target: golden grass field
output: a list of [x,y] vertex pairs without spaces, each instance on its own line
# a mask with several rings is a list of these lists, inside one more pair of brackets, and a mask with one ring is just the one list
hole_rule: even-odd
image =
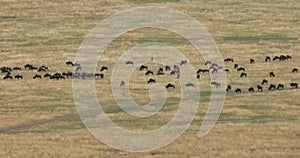
[[[0,27],[1,31],[0,54],[0,66],[24,66],[27,62],[38,66],[45,65],[50,68],[50,73],[66,71],[71,71],[72,67],[65,65],[66,61],[70,60],[74,61],[78,49],[82,41],[93,27],[104,19],[120,11],[134,7],[149,6],[163,6],[181,11],[199,21],[207,30],[215,40],[224,58],[230,57],[234,58],[235,62],[247,68],[248,78],[241,79],[230,62],[224,65],[232,71],[227,74],[227,82],[234,88],[242,88],[243,92],[238,95],[233,92],[228,92],[221,116],[211,132],[203,138],[199,138],[197,134],[210,100],[210,75],[203,75],[199,81],[201,92],[200,108],[192,124],[184,134],[168,146],[153,151],[141,153],[130,153],[118,150],[105,145],[98,140],[85,128],[77,114],[73,99],[71,79],[53,81],[46,79],[32,80],[32,76],[36,73],[28,70],[21,71],[16,73],[24,75],[24,80],[2,80],[4,74],[0,74],[0,130],[37,123],[47,120],[59,120],[30,128],[18,129],[0,132],[0,157],[142,157],[264,157],[300,157],[300,89],[289,89],[289,83],[295,81],[300,82],[300,73],[292,74],[290,70],[294,67],[300,68],[300,44],[300,3],[296,0],[239,1],[235,0],[224,1],[184,0],[102,0],[98,1],[94,0],[77,1],[69,0],[60,1],[56,0],[35,1],[3,0],[0,3]],[[113,66],[123,52],[137,45],[146,42],[160,42],[176,48],[186,56],[195,69],[205,68],[204,61],[193,46],[178,35],[159,29],[145,28],[128,32],[117,39],[107,48],[98,66],[107,65],[110,69],[105,73],[105,80],[96,80],[96,86],[98,99],[113,121],[124,128],[136,131],[146,131],[157,128],[166,123],[173,117],[177,110],[180,97],[180,89],[168,90],[168,101],[163,109],[156,116],[141,119],[133,117],[117,109],[110,88],[110,77]],[[149,77],[141,75],[145,72],[135,71],[131,77],[131,96],[139,103],[143,104],[149,102],[148,91],[149,86],[145,84]],[[271,83],[284,83],[287,88],[281,91],[254,93],[246,92],[249,87],[258,85],[264,77]],[[290,54],[294,59],[290,61],[265,63],[264,58],[268,55],[272,57],[282,54]],[[171,81],[178,86],[178,81],[172,76],[160,77],[161,83],[165,84]],[[268,73],[273,70],[276,74],[276,78],[269,78]],[[253,66],[249,64],[249,58],[254,58],[256,62]],[[160,65],[148,64],[151,69],[157,69]],[[71,116],[67,119],[58,119]]]

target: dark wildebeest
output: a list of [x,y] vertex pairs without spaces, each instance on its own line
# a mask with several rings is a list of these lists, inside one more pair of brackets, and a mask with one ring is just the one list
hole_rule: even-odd
[[247,70],[243,67],[240,67],[236,70],[239,71],[245,71]]
[[283,90],[284,89],[284,85],[282,84],[278,84],[277,89],[278,90]]
[[17,75],[19,74],[15,75],[15,79],[23,79],[23,76],[21,75]]
[[267,62],[271,61],[271,59],[268,55],[267,57],[266,55],[265,62]]
[[253,87],[251,87],[247,90],[250,92],[254,92],[255,91]]
[[12,69],[8,67],[2,67],[0,68],[2,73],[8,73],[12,71]]
[[30,70],[37,70],[38,68],[34,66],[27,68]]
[[199,69],[197,72],[197,74],[202,73],[209,73],[209,70],[207,69]]
[[150,84],[151,83],[156,83],[156,80],[151,78],[146,82]]
[[224,62],[233,62],[235,61],[231,58],[228,58],[224,59]]
[[261,85],[268,84],[268,80],[264,79],[263,79],[261,83]]
[[163,71],[159,71],[155,74],[158,75],[164,75],[164,72]]
[[175,75],[175,71],[173,71],[175,70],[171,71],[170,75]]
[[187,64],[187,60],[181,60],[180,66],[185,65]]
[[18,71],[16,70],[21,70],[21,67],[14,67],[13,70]]
[[34,66],[30,64],[26,64],[24,67],[24,68],[29,69],[29,67],[33,67]]
[[196,86],[192,83],[188,83],[184,85],[187,87],[194,87]]
[[166,86],[167,89],[172,88],[174,88],[175,90],[175,85],[174,84],[168,83]]
[[72,61],[68,61],[67,60],[66,65],[70,65],[73,66],[73,62]]
[[145,73],[146,76],[151,75],[153,75],[153,71],[149,70]]
[[230,72],[230,70],[229,69],[225,69],[222,71],[226,72]]
[[255,60],[251,58],[249,62],[251,63],[249,64],[254,64]]
[[275,73],[273,71],[269,73],[270,77],[275,77]]
[[214,68],[211,70],[211,74],[212,72],[213,74],[218,72],[218,69]]
[[46,72],[48,69],[49,68],[45,66],[41,66],[40,68],[39,66],[38,72],[42,72],[40,71]]
[[290,55],[286,55],[286,57],[288,60],[292,60],[292,57]]
[[273,61],[281,59],[277,56],[276,55],[273,59]]
[[134,65],[134,62],[132,61],[126,61],[126,65]]
[[140,71],[147,70],[148,70],[148,66],[142,65],[141,65],[139,69]]
[[270,91],[271,90],[275,90],[276,89],[276,85],[272,84],[271,83],[268,89]]
[[44,78],[45,78],[49,77],[49,79],[52,75],[48,73],[47,72],[44,76]]
[[42,77],[42,76],[38,74],[35,74],[33,77],[33,79],[39,78],[40,80]]
[[201,75],[199,74],[197,74],[196,78],[199,79],[200,79]]
[[108,71],[108,67],[106,66],[102,66],[100,70],[100,72],[104,71]]
[[95,73],[95,78],[98,78],[103,79],[104,78],[104,74],[100,73]]
[[167,71],[171,71],[171,67],[167,65],[165,67],[166,72]]
[[125,86],[125,81],[122,80],[120,84],[121,87]]
[[297,68],[293,68],[292,71],[292,73],[298,73],[298,69]]
[[10,73],[6,74],[3,78],[4,80],[9,79],[13,80],[13,76],[9,75],[11,74]]
[[291,88],[298,88],[298,83],[294,82],[292,83],[290,83]]
[[258,92],[259,91],[263,92],[261,91],[263,91],[263,87],[259,85],[257,85]]
[[81,64],[77,63],[75,63],[71,66],[81,66]]
[[234,64],[234,69],[237,69],[238,68],[238,64]]
[[232,88],[231,85],[227,85],[226,91],[229,92],[227,91],[231,91]]
[[241,93],[243,91],[239,88],[236,88],[235,91],[235,93]]
[[247,73],[242,72],[240,75],[241,78],[246,77],[247,77]]
[[211,61],[207,61],[206,60],[205,65],[212,64],[212,62]]
[[218,88],[222,85],[219,83],[214,81],[210,83],[212,84],[211,85],[217,88]]

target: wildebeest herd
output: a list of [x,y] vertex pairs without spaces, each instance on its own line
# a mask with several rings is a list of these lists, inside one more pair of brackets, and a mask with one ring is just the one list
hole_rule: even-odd
[[[37,79],[48,78],[51,80],[59,80],[69,78],[84,79],[95,78],[104,79],[104,71],[108,71],[110,69],[106,66],[102,66],[98,71],[101,73],[90,73],[82,72],[82,68],[80,63],[76,63],[71,61],[67,61],[65,65],[74,67],[74,72],[70,71],[64,72],[49,73],[49,68],[43,65],[38,67],[31,64],[24,65],[24,68],[20,67],[12,67],[14,68],[4,66],[0,68],[1,72],[6,75],[4,75],[3,80],[11,80],[15,79],[20,80],[24,79],[23,75],[20,75],[19,72],[26,71],[33,71],[37,73],[31,79]],[[157,71],[153,71],[149,69],[147,65],[142,65],[139,67],[139,71],[144,71],[146,76],[152,76],[156,75],[159,76],[168,74],[176,76],[176,78],[180,78],[180,68],[189,62],[186,60],[181,60],[181,62],[176,65],[171,66],[167,65],[164,68],[160,67]],[[274,84],[269,82],[267,79],[263,78],[260,83],[257,83],[256,87],[251,87],[247,88],[247,92],[253,92],[257,91],[260,92],[264,91],[264,87],[270,91],[278,90],[282,90],[286,88],[283,83]],[[220,66],[212,61],[206,61],[204,65],[208,68],[201,68],[196,72],[196,76],[199,80],[204,73],[217,73],[222,70],[227,73],[231,72],[229,68],[224,68]],[[228,58],[224,59],[224,63],[233,63],[233,68],[240,73],[239,78],[245,78],[249,77],[247,73],[246,68],[241,66],[235,62],[233,58]],[[280,61],[288,61],[293,59],[290,55],[281,55],[271,58],[270,56],[266,56],[264,62]],[[226,90],[227,92],[232,90],[232,85],[222,85],[219,83],[214,81],[210,83],[213,87],[218,88],[222,86],[226,86]],[[293,80],[290,84],[290,88],[298,88],[298,83]],[[152,77],[147,81],[147,84],[156,83],[156,79]],[[295,67],[291,68],[290,73],[298,73],[298,68]],[[173,83],[169,83],[164,87],[169,88],[175,88],[175,85]],[[235,91],[236,94],[242,93],[242,89],[236,86]],[[275,71],[269,72],[269,77],[276,77]],[[194,83],[186,83],[185,86],[188,87],[195,87]],[[134,61],[126,61],[125,64],[128,65],[134,65]],[[248,60],[250,64],[255,64],[255,59],[252,58]],[[125,86],[125,81],[121,81],[120,86]],[[16,72],[16,74],[12,76],[12,72]],[[263,86],[268,85],[268,88]]]

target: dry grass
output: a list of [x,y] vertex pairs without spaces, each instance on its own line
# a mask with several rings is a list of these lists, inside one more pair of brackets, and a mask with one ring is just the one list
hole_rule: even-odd
[[[5,0],[0,2],[1,7],[0,16],[1,41],[0,46],[0,66],[22,66],[27,63],[50,66],[51,72],[72,70],[63,63],[68,60],[74,60],[78,48],[81,42],[93,27],[103,19],[122,10],[138,6],[164,6],[176,9],[186,13],[196,19],[211,33],[224,57],[233,57],[238,64],[247,68],[249,78],[240,79],[238,72],[233,71],[228,74],[228,83],[245,91],[251,86],[255,86],[267,77],[271,83],[283,83],[287,85],[294,80],[300,82],[300,74],[289,73],[292,67],[300,67],[299,40],[300,34],[299,21],[300,7],[297,0],[275,1],[238,1],[234,0],[226,1],[155,0],[147,1],[142,0],[84,1],[46,1],[34,2],[29,0],[23,1],[11,1]],[[227,96],[222,114],[217,124],[208,136],[204,138],[197,138],[199,124],[203,118],[208,106],[210,92],[209,85],[210,79],[208,75],[204,75],[199,83],[201,87],[201,98],[199,110],[191,127],[178,139],[166,147],[148,153],[127,153],[109,147],[95,139],[84,127],[79,118],[49,124],[26,130],[21,130],[0,134],[0,157],[7,157],[296,157],[300,156],[299,128],[300,118],[299,90],[289,90],[237,95],[230,92]],[[31,79],[35,72],[21,71],[26,80],[18,81],[6,81],[0,80],[0,128],[4,128],[28,123],[32,123],[71,114],[76,114],[76,109],[73,102],[71,80],[60,81],[36,80]],[[132,47],[144,42],[155,41],[164,43],[174,47],[183,53],[196,69],[203,68],[203,60],[191,45],[179,36],[164,30],[144,28],[126,33],[113,42],[107,49],[98,66],[107,65],[111,68],[123,52]],[[108,115],[117,124],[128,129],[138,131],[145,131],[157,128],[169,121],[176,112],[180,89],[168,92],[168,101],[165,107],[154,117],[143,119],[132,117],[123,112],[113,112]],[[131,77],[131,94],[138,103],[146,103],[149,99],[147,93],[148,86],[144,85],[148,78],[143,76],[141,72],[135,71]],[[97,94],[100,102],[104,105],[106,110],[116,107],[111,93],[109,79],[111,75],[110,71],[105,73],[105,79],[96,81]],[[265,63],[263,58],[267,55],[273,56],[282,54],[291,54],[294,59],[288,62],[277,62]],[[178,85],[172,76],[160,77],[160,82],[164,84],[172,81]],[[268,78],[269,71],[275,71],[276,78]],[[248,63],[250,58],[256,59],[256,64],[252,65]],[[149,64],[150,69],[157,69],[159,65]],[[229,62],[226,66],[233,70],[233,65]],[[166,36],[174,40],[163,40]]]

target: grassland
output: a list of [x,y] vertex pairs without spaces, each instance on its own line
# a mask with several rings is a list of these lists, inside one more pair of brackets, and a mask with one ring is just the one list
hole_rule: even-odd
[[[197,20],[211,33],[224,57],[233,57],[237,63],[247,68],[249,78],[239,79],[239,73],[234,71],[231,62],[225,65],[233,71],[227,75],[227,82],[234,87],[241,87],[244,91],[251,86],[255,86],[264,78],[268,78],[271,83],[283,83],[287,85],[294,80],[300,82],[300,74],[289,73],[292,67],[300,67],[300,47],[299,43],[300,31],[300,3],[296,0],[239,1],[235,0],[226,1],[182,0],[127,0],[97,1],[93,0],[79,1],[67,0],[59,1],[1,0],[0,23],[1,34],[0,49],[0,66],[22,66],[28,63],[49,66],[51,72],[69,71],[73,69],[65,65],[66,60],[74,60],[78,49],[82,41],[93,27],[102,20],[122,10],[140,6],[164,6],[184,12]],[[0,157],[7,157],[265,157],[300,157],[300,102],[299,98],[300,90],[287,89],[282,91],[255,93],[251,94],[246,92],[239,95],[229,92],[226,99],[220,119],[209,135],[203,138],[197,138],[197,132],[207,110],[210,93],[210,79],[209,75],[203,75],[199,83],[201,87],[201,94],[200,107],[193,123],[183,135],[168,146],[147,153],[129,153],[117,150],[107,146],[93,137],[80,121],[74,104],[72,92],[72,83],[70,79],[60,81],[36,80],[31,79],[35,72],[21,71],[25,79],[18,81],[8,81],[0,80],[0,130],[21,125],[31,124],[66,116],[73,116],[69,119],[48,123],[28,129],[21,129],[0,133]],[[111,69],[122,53],[132,47],[145,42],[159,42],[167,44],[176,48],[184,54],[195,68],[204,68],[204,61],[187,41],[175,34],[163,30],[146,28],[129,32],[116,39],[106,50],[98,66],[108,65]],[[157,128],[169,121],[176,112],[180,94],[180,90],[168,91],[168,101],[164,108],[154,117],[143,119],[133,117],[119,110],[114,102],[109,85],[112,71],[108,71],[104,80],[96,80],[96,86],[98,99],[109,113],[109,117],[117,124],[128,129],[145,131]],[[148,87],[144,83],[149,79],[136,70],[131,77],[131,95],[139,103],[144,103],[148,101],[147,91]],[[288,62],[277,62],[265,63],[263,58],[267,55],[273,56],[281,54],[289,54],[293,56],[293,60]],[[161,83],[172,81],[177,85],[175,77],[166,76],[161,78]],[[268,77],[268,71],[275,71],[277,78]],[[256,59],[256,63],[251,66],[248,62],[250,58]],[[148,65],[155,70],[159,65]]]

